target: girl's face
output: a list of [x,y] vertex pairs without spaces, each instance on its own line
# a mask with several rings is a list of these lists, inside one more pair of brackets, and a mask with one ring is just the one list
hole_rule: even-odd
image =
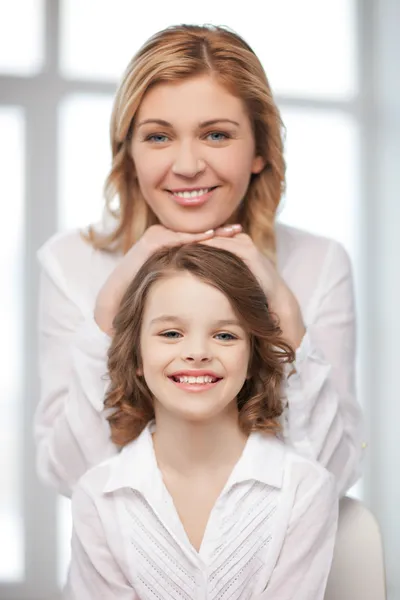
[[215,228],[226,223],[237,209],[247,190],[252,173],[259,173],[264,165],[264,160],[255,154],[255,143],[251,123],[242,101],[231,94],[208,74],[187,79],[181,82],[158,84],[147,92],[135,117],[131,149],[139,184],[145,199],[162,224],[172,230],[193,233]]
[[147,299],[141,327],[141,338],[142,374],[153,396],[156,419],[167,413],[171,417],[190,422],[206,422],[216,418],[224,418],[238,412],[236,398],[246,379],[250,356],[250,345],[248,336],[237,318],[227,297],[218,290],[188,273],[178,273],[154,283]]

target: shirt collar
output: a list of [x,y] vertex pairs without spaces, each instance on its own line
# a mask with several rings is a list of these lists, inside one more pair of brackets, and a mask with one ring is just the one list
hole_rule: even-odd
[[158,467],[154,451],[152,437],[152,432],[154,429],[154,422],[150,422],[144,429],[138,437],[123,448],[120,453],[111,460],[110,473],[102,492],[112,492],[122,488],[130,488],[139,491],[145,495],[151,484],[158,472]]
[[[160,475],[153,447],[152,434],[155,428],[154,421],[147,425],[138,438],[123,448],[119,454],[112,459],[110,474],[103,489],[105,493],[115,491],[122,488],[129,488],[139,491],[145,496],[160,485]],[[259,481],[277,488],[281,488],[283,483],[286,449],[285,444],[274,435],[257,432],[252,432],[249,436],[241,456],[235,466],[228,480],[226,488],[240,482],[252,480]]]
[[230,487],[236,483],[252,480],[259,481],[271,486],[278,488],[282,488],[285,466],[286,448],[283,442],[278,439],[273,433],[263,433],[258,431],[250,434],[242,454],[235,466],[226,485]]

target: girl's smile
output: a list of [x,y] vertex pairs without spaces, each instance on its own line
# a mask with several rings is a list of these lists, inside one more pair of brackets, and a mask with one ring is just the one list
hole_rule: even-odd
[[177,372],[167,377],[176,385],[182,389],[192,392],[204,392],[216,386],[223,378],[219,376],[213,371],[195,370]]

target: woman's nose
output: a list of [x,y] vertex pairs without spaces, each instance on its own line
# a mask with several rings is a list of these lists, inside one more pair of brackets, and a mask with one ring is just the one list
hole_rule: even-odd
[[198,153],[198,149],[192,144],[181,144],[176,153],[172,167],[172,171],[174,174],[189,178],[193,178],[205,169],[205,162]]

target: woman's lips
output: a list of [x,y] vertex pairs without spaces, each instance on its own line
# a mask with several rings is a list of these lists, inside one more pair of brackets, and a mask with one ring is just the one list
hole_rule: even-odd
[[217,188],[213,187],[208,189],[208,191],[199,195],[187,197],[182,196],[178,195],[171,191],[169,193],[172,199],[179,205],[185,207],[198,207],[204,205],[209,200],[213,193]]

